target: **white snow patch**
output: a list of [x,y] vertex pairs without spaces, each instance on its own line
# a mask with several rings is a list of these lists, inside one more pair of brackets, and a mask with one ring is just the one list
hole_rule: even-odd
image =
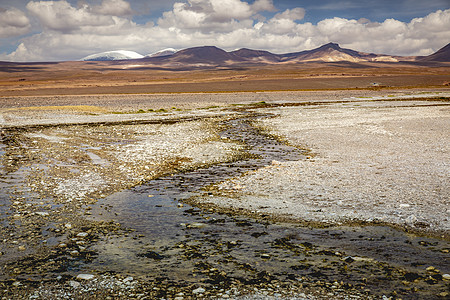
[[139,59],[143,58],[144,56],[138,53],[133,51],[121,50],[117,50],[113,51],[108,51],[100,53],[93,54],[80,59],[82,61],[103,61],[118,60]]
[[164,49],[154,53],[146,55],[146,57],[154,57],[167,56],[175,54],[178,50],[177,50],[173,48],[167,48],[165,49]]

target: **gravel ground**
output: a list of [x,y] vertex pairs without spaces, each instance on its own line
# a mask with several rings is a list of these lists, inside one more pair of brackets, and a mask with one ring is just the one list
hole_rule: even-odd
[[450,228],[449,149],[450,109],[441,102],[402,101],[386,101],[337,104],[322,106],[276,108],[266,110],[277,117],[261,120],[257,124],[269,133],[279,136],[291,144],[312,150],[310,160],[276,163],[217,186],[219,192],[233,192],[236,197],[219,197],[208,200],[220,205],[239,207],[267,213],[287,215],[296,220],[315,221],[337,224],[350,221],[380,222],[410,227],[421,230],[447,233]]
[[[55,115],[55,110],[57,107],[70,107],[76,105],[79,111],[83,106],[87,106],[87,112],[91,112],[95,105],[95,110],[119,111],[123,112],[152,109],[156,110],[161,109],[171,109],[175,107],[179,109],[193,109],[210,107],[215,106],[223,106],[241,103],[249,103],[262,101],[271,102],[298,102],[307,101],[338,100],[361,97],[365,98],[370,97],[420,97],[428,93],[444,93],[449,91],[449,88],[442,87],[438,89],[380,89],[305,91],[258,92],[246,92],[206,93],[184,93],[162,94],[147,94],[143,95],[137,94],[111,95],[64,96],[28,96],[0,97],[0,113],[6,114],[10,113],[14,113],[14,109],[31,107],[36,108],[51,108],[53,112],[50,114]],[[24,110],[19,110],[22,115]]]
[[[405,91],[384,91],[339,91],[301,94],[294,92],[269,93],[161,95],[166,111],[151,112],[147,109],[160,109],[155,104],[159,96],[114,96],[110,102],[105,102],[106,96],[80,96],[74,105],[72,97],[36,99],[21,97],[4,101],[0,116],[2,130],[0,199],[1,205],[0,257],[2,282],[0,288],[12,295],[26,295],[37,298],[58,296],[67,293],[81,294],[87,289],[101,297],[106,292],[96,285],[100,280],[90,282],[75,278],[63,278],[60,285],[52,281],[38,289],[30,290],[22,283],[34,276],[42,276],[42,272],[52,272],[74,257],[88,260],[92,249],[99,237],[112,233],[119,235],[125,232],[117,223],[89,222],[85,216],[90,214],[90,205],[98,199],[162,175],[233,159],[241,153],[242,145],[218,137],[218,120],[240,114],[233,109],[250,107],[228,105],[263,101],[267,103],[310,102],[303,106],[259,108],[254,111],[274,114],[273,118],[262,119],[254,124],[269,134],[276,135],[292,144],[309,151],[309,158],[301,161],[278,162],[217,185],[213,194],[202,200],[228,208],[243,208],[276,216],[287,216],[298,221],[313,221],[336,224],[366,221],[405,226],[416,230],[449,235],[449,113],[448,102],[415,100],[393,101],[395,97],[428,97],[416,90],[413,95],[406,95]],[[125,299],[131,293],[138,299],[139,290],[128,291],[129,280],[110,280],[114,290]],[[241,299],[270,299],[275,294],[256,292]],[[293,295],[293,299],[315,299],[316,293],[307,290],[306,295]],[[182,111],[171,107],[177,102],[187,105]],[[69,105],[71,106],[25,108],[39,105]],[[317,299],[326,299],[325,290],[317,292]],[[218,105],[228,108],[194,109]],[[347,293],[332,295],[345,300]],[[438,96],[450,96],[441,90]],[[117,109],[123,113],[112,114]]]

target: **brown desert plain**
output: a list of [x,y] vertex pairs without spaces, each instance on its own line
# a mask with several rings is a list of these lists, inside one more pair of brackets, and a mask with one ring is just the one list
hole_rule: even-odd
[[[450,290],[450,146],[450,63],[441,50],[439,60],[410,58],[398,62],[366,61],[333,61],[284,62],[266,51],[264,61],[215,62],[209,59],[186,64],[180,57],[118,61],[84,61],[20,63],[0,62],[0,299],[418,299],[448,299]],[[229,57],[251,50],[230,53],[211,47],[203,50]],[[354,52],[331,44],[323,46],[330,51]]]

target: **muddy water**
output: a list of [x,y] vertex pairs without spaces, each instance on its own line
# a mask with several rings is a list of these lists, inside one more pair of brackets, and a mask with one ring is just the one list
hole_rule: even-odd
[[[285,283],[301,282],[305,285],[318,281],[327,283],[329,288],[342,289],[355,288],[371,295],[398,295],[403,298],[432,298],[448,290],[448,281],[443,280],[441,274],[450,272],[449,246],[447,242],[437,239],[409,235],[391,228],[378,226],[357,227],[309,228],[287,224],[268,223],[233,215],[219,214],[186,205],[183,200],[199,193],[205,193],[201,188],[269,164],[274,160],[281,161],[304,159],[304,153],[261,134],[248,123],[252,118],[225,121],[226,129],[220,134],[224,138],[245,143],[252,158],[230,163],[222,163],[206,168],[156,179],[136,188],[117,193],[99,201],[92,210],[94,219],[112,219],[136,231],[124,236],[106,238],[96,245],[97,257],[89,264],[77,263],[72,266],[71,272],[116,272],[149,279],[168,280],[179,286],[192,284],[201,285],[209,289],[237,282],[247,285],[260,284],[275,279]],[[439,273],[432,269],[425,270],[431,266],[439,269]],[[332,286],[335,281],[340,283]]]

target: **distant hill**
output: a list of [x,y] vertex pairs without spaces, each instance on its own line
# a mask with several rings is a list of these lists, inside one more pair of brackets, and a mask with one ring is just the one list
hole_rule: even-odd
[[366,61],[372,61],[377,55],[373,54],[369,54],[363,53],[348,49],[341,48],[338,44],[332,43],[327,44],[315,49],[296,53],[289,53],[283,55],[284,61],[309,62],[314,61],[330,62],[345,61],[355,62]]
[[249,60],[255,62],[279,62],[282,60],[281,56],[267,51],[257,50],[253,50],[245,48],[244,48],[230,52],[243,60]]
[[229,66],[235,64],[268,64],[318,62],[352,62],[356,63],[363,62],[411,62],[415,61],[420,62],[450,62],[450,43],[435,53],[425,57],[405,56],[396,56],[361,52],[350,49],[342,48],[337,43],[329,43],[320,47],[310,50],[300,52],[281,54],[275,54],[267,51],[259,50],[255,50],[244,48],[229,52],[214,46],[205,46],[189,48],[178,51],[174,49],[170,48],[162,50],[144,57],[136,52],[130,51],[112,51],[100,53],[88,56],[82,59],[85,61],[99,61],[118,60],[141,59],[148,63],[159,65],[182,66],[180,65],[198,67],[207,66],[211,67],[222,66]]
[[428,56],[422,57],[418,59],[418,61],[433,62],[433,61],[438,62],[450,62],[450,43],[448,44],[436,52]]
[[178,51],[172,55],[167,57],[158,57],[154,59],[165,62],[175,63],[194,64],[223,64],[242,61],[244,60],[239,57],[231,52],[227,52],[221,49],[214,46],[204,46],[202,47],[196,47],[185,49]]
[[294,53],[280,54],[276,54],[266,51],[249,49],[245,48],[229,52],[213,46],[207,46],[190,48],[179,51],[167,57],[155,57],[156,61],[150,58],[150,61],[157,63],[181,63],[190,65],[197,64],[222,65],[229,65],[239,63],[259,63],[266,64],[310,62],[340,62],[344,61],[351,62],[368,62],[379,61],[388,62],[409,61],[415,58],[407,57],[403,59],[399,56],[381,55],[377,54],[360,52],[349,49],[345,49],[334,43],[329,43],[318,48],[310,50]]

